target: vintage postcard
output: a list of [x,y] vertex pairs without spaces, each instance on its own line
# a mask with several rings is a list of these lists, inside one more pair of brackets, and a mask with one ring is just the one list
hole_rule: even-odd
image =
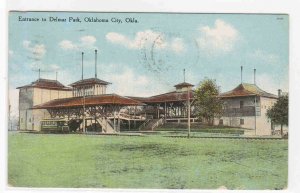
[[280,190],[288,188],[288,152],[289,34],[289,16],[284,14],[211,14],[189,13],[133,13],[95,12],[31,12],[11,11],[9,15],[8,70],[9,83],[8,162],[8,187],[60,188],[187,189],[211,189]]

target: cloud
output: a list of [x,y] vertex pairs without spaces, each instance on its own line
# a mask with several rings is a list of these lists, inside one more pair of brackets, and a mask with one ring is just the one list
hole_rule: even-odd
[[197,40],[199,47],[204,51],[209,54],[214,54],[227,53],[233,50],[235,46],[235,45],[240,38],[240,36],[238,30],[236,29],[230,24],[218,18],[215,22],[213,27],[208,26],[204,26],[198,29],[200,30],[201,35]]
[[30,41],[26,40],[24,40],[23,43],[23,47],[28,51],[29,51],[31,56],[30,57],[35,60],[39,60],[43,58],[46,53],[46,48],[44,44],[35,44],[33,45]]
[[279,62],[279,56],[277,55],[266,52],[260,49],[255,50],[253,53],[248,54],[248,58],[249,57],[255,60],[264,64],[278,64]]
[[110,75],[110,80],[113,84],[111,86],[114,92],[121,95],[129,95],[138,96],[147,94],[146,90],[140,88],[146,87],[149,82],[148,78],[146,76],[140,75],[135,74],[132,69],[126,68],[121,72]]
[[134,39],[130,39],[127,37],[121,34],[115,32],[111,32],[106,35],[106,39],[111,42],[113,43],[122,45],[130,49],[140,49],[148,45],[153,45],[157,47],[158,48],[162,48],[166,45],[165,43],[164,36],[162,33],[151,31],[153,30],[145,30],[147,31],[143,31],[137,32]]
[[52,64],[48,65],[50,70],[56,71],[60,70],[60,66],[59,66],[56,64]]
[[171,48],[174,52],[179,53],[181,53],[185,51],[185,46],[183,40],[180,38],[174,38],[172,42],[171,43]]
[[62,68],[59,65],[55,64],[47,64],[40,62],[34,62],[30,64],[30,67],[31,69],[36,71],[40,69],[42,73],[43,72],[53,72],[58,71]]
[[62,40],[59,44],[60,48],[64,50],[68,50],[91,49],[97,49],[97,46],[96,48],[95,44],[97,40],[94,36],[89,35],[87,36],[82,36],[77,43],[75,43],[69,40]]
[[73,44],[73,42],[68,40],[64,40],[60,42],[59,45],[62,49],[67,50],[73,50],[78,48],[77,45]]
[[110,33],[106,34],[106,39],[111,42],[113,43],[117,43],[121,44],[125,46],[131,47],[132,46],[128,46],[131,44],[129,39],[124,36],[124,35],[114,32],[108,32]]
[[30,41],[26,40],[23,41],[23,45],[25,48],[29,48],[29,47],[31,43]]
[[80,38],[80,40],[83,46],[93,46],[95,44],[96,40],[97,39],[93,36],[84,36]]
[[151,96],[155,94],[159,94],[161,92],[165,91],[165,85],[157,83],[157,81],[146,75],[137,73],[134,68],[127,67],[122,64],[117,64],[111,63],[109,64],[103,64],[105,67],[99,76],[99,78],[108,81],[112,83],[111,85],[108,85],[108,89],[107,93],[114,93],[125,96]]
[[106,40],[114,44],[118,44],[123,46],[129,49],[141,49],[147,47],[151,48],[153,47],[157,49],[168,49],[173,51],[177,53],[182,53],[185,49],[183,40],[180,38],[174,38],[170,40],[172,41],[167,41],[166,37],[163,33],[150,30],[146,30],[144,31],[140,31],[136,33],[134,38],[132,39],[129,38],[122,34],[114,32],[110,32],[106,34]]
[[[27,57],[32,61],[28,63],[29,67],[33,70],[37,70],[40,69],[41,71],[48,72],[52,72],[57,71],[61,68],[56,64],[45,64],[43,61],[43,59],[47,51],[45,45],[43,44],[32,44],[31,41],[25,40],[21,43],[23,43],[23,47],[31,54]],[[65,45],[67,44],[65,41]]]

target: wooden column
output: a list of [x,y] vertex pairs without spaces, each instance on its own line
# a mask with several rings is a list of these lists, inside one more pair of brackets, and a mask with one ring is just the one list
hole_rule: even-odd
[[164,112],[164,118],[166,122],[167,112],[167,105],[165,101]]
[[135,118],[136,114],[136,109],[137,107],[135,105],[134,112],[134,129],[136,129],[136,122]]

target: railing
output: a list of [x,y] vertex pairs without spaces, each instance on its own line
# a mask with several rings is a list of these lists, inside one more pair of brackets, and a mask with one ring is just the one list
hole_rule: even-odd
[[[246,107],[238,108],[228,108],[224,109],[222,116],[227,117],[236,117],[251,116],[255,116],[255,107],[253,106],[244,106]],[[259,112],[256,108],[256,116],[260,116],[260,110]]]
[[144,120],[146,119],[145,116],[139,115],[131,115],[124,113],[119,113],[119,115],[113,116],[112,115],[108,117],[110,119],[117,118],[115,119],[119,118],[129,120]]
[[162,118],[158,119],[154,119],[148,120],[139,127],[139,130],[152,130],[153,132],[154,128],[155,128],[159,126],[164,124],[164,119]]
[[151,119],[147,119],[142,125],[140,125],[138,129],[139,131],[144,129],[147,124],[151,121]]
[[122,117],[128,119],[134,120],[134,119],[138,120],[145,119],[145,117],[141,115],[130,115],[125,113],[121,113],[119,114],[121,118]]
[[155,122],[153,124],[151,127],[152,132],[154,129],[155,128],[161,125],[163,125],[164,121],[164,120],[165,119],[161,118],[159,119]]

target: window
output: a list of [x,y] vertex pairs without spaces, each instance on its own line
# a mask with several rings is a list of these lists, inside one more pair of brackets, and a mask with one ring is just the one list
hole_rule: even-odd
[[240,119],[240,125],[244,125],[244,119]]
[[244,106],[244,101],[240,101],[240,108],[243,108]]
[[224,108],[222,109],[227,109],[228,107],[228,103],[226,102],[224,102],[222,107]]
[[21,123],[23,123],[23,118],[21,118]]
[[219,121],[219,125],[223,125],[223,119],[220,119]]

